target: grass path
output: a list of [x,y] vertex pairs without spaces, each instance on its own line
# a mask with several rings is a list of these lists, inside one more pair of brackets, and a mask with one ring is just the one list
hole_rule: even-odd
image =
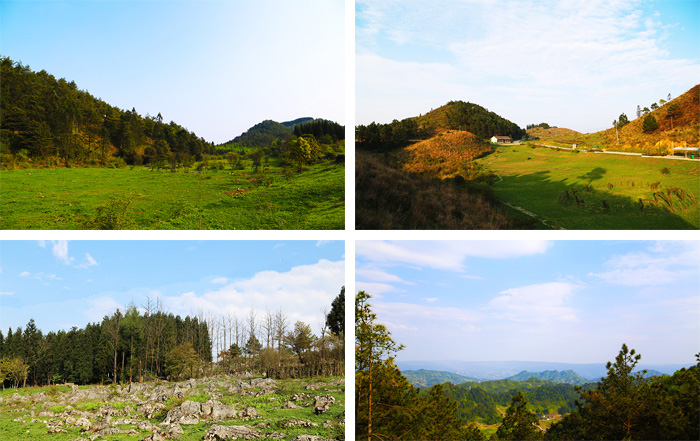
[[[497,196],[503,201],[531,212],[547,220],[554,228],[581,229],[700,229],[700,163],[692,161],[664,161],[657,158],[570,152],[522,146],[499,146],[495,153],[483,158],[479,162],[500,176],[501,180],[493,186]],[[668,194],[668,189],[678,188],[683,190],[681,194]],[[577,205],[573,191],[577,191],[577,197],[584,202]],[[647,200],[642,210],[639,202],[640,198]],[[650,187],[658,182],[656,191]],[[655,191],[661,195],[654,200]]]

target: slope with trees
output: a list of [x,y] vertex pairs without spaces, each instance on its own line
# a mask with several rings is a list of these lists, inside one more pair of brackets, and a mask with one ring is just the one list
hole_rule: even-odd
[[393,362],[393,355],[404,347],[394,342],[385,326],[376,322],[376,316],[369,303],[370,295],[360,290],[355,299],[356,407],[355,423],[356,427],[356,439],[396,439],[419,440],[458,439],[484,439],[478,429],[472,425],[464,425],[456,413],[456,403],[445,396],[441,384],[431,388],[427,396],[420,396],[418,392],[404,377]]
[[172,156],[181,160],[191,158],[201,159],[204,154],[213,152],[213,145],[175,122],[165,123],[162,114],[141,116],[135,109],[123,110],[112,106],[86,92],[79,89],[75,82],[56,78],[45,71],[34,72],[27,66],[6,57],[0,59],[0,75],[2,79],[2,92],[0,96],[0,149],[4,166],[17,160],[31,160],[34,166],[110,165],[116,162],[138,165],[168,160]]

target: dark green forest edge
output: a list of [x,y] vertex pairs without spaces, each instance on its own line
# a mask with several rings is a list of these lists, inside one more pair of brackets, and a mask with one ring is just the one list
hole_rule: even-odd
[[[220,225],[207,221],[206,211],[211,210],[211,221],[225,208],[254,211],[293,213],[299,219],[285,228],[304,228],[304,211],[284,188],[314,186],[324,188],[329,180],[340,189],[344,181],[344,127],[331,121],[306,117],[282,123],[266,120],[251,128],[245,133],[221,145],[215,145],[173,121],[166,123],[161,114],[141,116],[135,109],[121,110],[78,88],[75,82],[56,78],[45,71],[34,72],[27,66],[6,57],[0,59],[1,88],[0,99],[0,163],[3,170],[15,172],[30,169],[38,171],[34,179],[15,173],[5,173],[6,188],[2,227],[16,211],[18,220],[10,219],[11,228],[60,228],[63,223],[69,228],[108,229],[167,228],[172,220],[181,229],[212,228],[271,228],[267,219],[245,220],[247,225]],[[98,171],[73,179],[52,172],[50,179],[72,182],[81,190],[84,183],[91,186],[89,204],[80,198],[67,201],[74,194],[58,194],[62,203],[47,207],[46,193],[52,188],[36,185],[48,172],[39,169],[61,169],[79,168],[132,170],[131,178],[140,182],[125,182],[123,187]],[[170,186],[172,201],[181,205],[187,188],[206,188],[205,194],[197,194],[184,205],[190,220],[154,202],[166,198],[161,190]],[[336,207],[336,192],[328,188],[323,195],[305,195],[312,209],[327,203],[339,209],[337,218],[344,218],[343,205]],[[145,177],[143,171],[188,174],[187,182],[170,183],[173,179],[154,173]],[[321,229],[342,228],[342,224],[329,227],[327,219],[320,219],[308,227]],[[254,190],[256,198],[246,205],[227,200],[245,198]],[[152,211],[148,222],[132,214]],[[229,169],[230,177],[224,181],[215,174]],[[34,191],[34,199],[27,201],[21,191]],[[36,218],[49,211],[56,211],[48,219]],[[225,193],[229,198],[220,198],[212,193]],[[189,211],[188,202],[198,205]],[[23,206],[15,211],[14,202]],[[35,208],[25,215],[26,207]],[[150,210],[136,206],[140,202]],[[207,179],[218,181],[213,186]]]
[[371,296],[361,290],[356,297],[355,325],[356,341],[356,439],[455,440],[459,439],[548,440],[648,440],[697,439],[700,432],[700,354],[695,355],[699,363],[687,369],[683,368],[673,374],[646,378],[645,371],[635,372],[635,366],[642,357],[624,344],[613,362],[607,362],[607,375],[597,382],[581,386],[562,384],[536,378],[525,381],[505,380],[456,384],[448,383],[434,385],[428,389],[414,388],[393,362],[394,355],[404,347],[394,342],[388,329],[377,321],[369,302]]
[[258,313],[252,309],[245,318],[232,314],[188,316],[182,318],[166,312],[159,299],[149,299],[142,309],[133,304],[83,328],[43,333],[31,319],[26,326],[0,335],[0,381],[3,387],[0,397],[1,438],[67,440],[82,436],[127,440],[198,439],[263,438],[311,440],[302,436],[318,435],[319,439],[344,439],[344,293],[344,287],[329,306],[321,336],[314,335],[309,325],[301,321],[292,324],[285,311]]

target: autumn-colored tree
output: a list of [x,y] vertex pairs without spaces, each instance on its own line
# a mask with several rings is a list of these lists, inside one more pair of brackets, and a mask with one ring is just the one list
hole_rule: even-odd
[[180,344],[171,350],[167,355],[165,368],[170,377],[177,380],[181,379],[187,374],[190,378],[194,377],[199,365],[200,361],[195,350],[190,342],[186,342]]

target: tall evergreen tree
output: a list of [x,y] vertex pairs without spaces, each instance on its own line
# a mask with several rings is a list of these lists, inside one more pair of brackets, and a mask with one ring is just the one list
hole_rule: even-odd
[[537,416],[527,408],[527,402],[520,390],[512,399],[501,424],[496,432],[497,439],[514,440],[535,440],[542,439],[544,434],[537,424],[538,422]]

